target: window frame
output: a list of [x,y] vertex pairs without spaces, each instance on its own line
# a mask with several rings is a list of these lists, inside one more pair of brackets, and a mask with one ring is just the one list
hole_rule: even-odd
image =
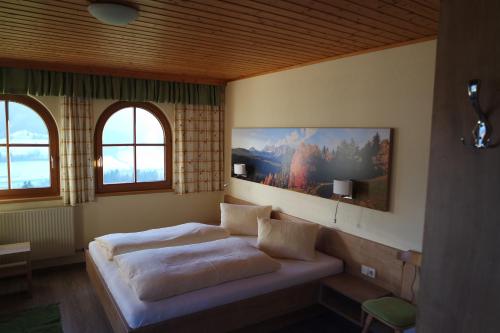
[[[172,132],[169,121],[163,112],[156,106],[150,103],[144,102],[130,102],[120,101],[112,104],[104,110],[97,122],[94,136],[95,148],[95,165],[96,193],[101,194],[123,192],[129,192],[131,193],[139,191],[143,192],[145,191],[168,190],[172,189],[172,161],[173,157],[172,144]],[[151,113],[159,122],[162,127],[164,136],[164,162],[165,180],[153,182],[137,182],[137,146],[160,146],[160,144],[141,144],[136,142],[137,129],[136,128],[136,108],[141,108]],[[134,146],[134,183],[104,184],[103,165],[103,147],[108,146]],[[134,123],[133,127],[134,133],[134,144],[103,144],[102,141],[104,127],[111,116],[122,109],[134,107]]]
[[49,147],[50,176],[51,186],[47,188],[8,189],[4,189],[0,190],[0,200],[7,199],[24,199],[42,197],[60,196],[59,161],[59,137],[56,122],[46,107],[32,97],[23,95],[0,94],[0,101],[5,101],[5,114],[6,120],[9,120],[9,102],[13,102],[25,105],[39,115],[47,128],[49,139],[48,144],[9,144],[9,126],[7,121],[6,126],[6,143],[0,145],[0,147],[6,147],[7,149],[8,183],[10,188],[10,176],[11,172],[9,147]]

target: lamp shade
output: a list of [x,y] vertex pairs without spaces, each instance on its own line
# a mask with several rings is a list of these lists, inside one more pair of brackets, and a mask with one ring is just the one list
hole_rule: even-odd
[[246,175],[246,165],[244,164],[234,164],[234,174],[237,175]]
[[111,2],[98,2],[89,4],[88,9],[89,13],[100,21],[107,24],[114,25],[122,26],[126,25],[130,23],[136,19],[138,15],[138,11],[136,8],[123,4]]
[[352,181],[348,180],[334,180],[333,183],[333,193],[340,196],[345,197],[351,197],[352,195]]

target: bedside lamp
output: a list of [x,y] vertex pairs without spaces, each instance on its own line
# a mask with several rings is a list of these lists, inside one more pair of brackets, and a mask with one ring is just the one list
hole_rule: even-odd
[[337,220],[337,213],[340,201],[341,198],[345,198],[352,199],[352,189],[353,185],[352,181],[348,180],[334,180],[333,183],[333,194],[334,194],[340,197],[339,198],[337,202],[335,213],[334,222],[335,224]]
[[247,173],[246,169],[246,165],[244,164],[234,164],[234,173],[236,176],[245,177],[246,177]]

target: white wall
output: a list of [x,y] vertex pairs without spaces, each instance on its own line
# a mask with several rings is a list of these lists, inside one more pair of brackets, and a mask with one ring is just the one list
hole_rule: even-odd
[[[222,199],[222,192],[218,192],[177,195],[172,192],[159,192],[161,193],[131,194],[116,196],[97,196],[95,202],[86,203],[78,207],[76,211],[77,235],[77,248],[83,247],[96,236],[114,232],[125,232],[143,230],[150,228],[179,224],[189,221],[218,222],[219,218],[219,211],[218,204]],[[49,201],[39,201],[18,203],[0,204],[0,211],[59,206],[63,205],[62,200],[53,200]],[[60,121],[59,107],[62,99],[58,97],[35,97],[50,111],[59,127]],[[99,116],[114,100],[96,100],[93,105],[95,119],[96,123]],[[166,104],[156,104],[164,112],[171,125],[173,125],[174,113],[172,105]]]
[[436,45],[435,40],[321,63],[252,78],[230,82],[226,90],[226,156],[230,157],[231,129],[237,127],[395,127],[392,174],[390,212],[382,212],[348,204],[340,204],[337,225],[333,224],[334,201],[237,179],[230,179],[230,158],[226,158],[226,178],[230,185],[228,193],[239,198],[262,204],[270,204],[286,213],[332,227],[397,248],[421,250],[423,229],[430,136]]
[[[436,41],[431,41],[317,64],[229,83],[226,92],[226,157],[230,156],[231,128],[239,127],[395,127],[395,137],[390,212],[381,212],[341,203],[336,227],[350,233],[402,249],[421,250],[429,148]],[[79,248],[98,235],[112,232],[131,231],[182,223],[189,220],[212,222],[219,220],[218,203],[222,198],[221,192],[182,195],[166,192],[117,196],[98,196],[95,202],[85,204],[77,209]],[[230,178],[230,158],[226,158],[226,177],[229,184],[228,194],[261,204],[271,204],[287,213],[333,227],[334,201]],[[0,204],[0,211],[62,205],[61,200],[5,204]],[[59,97],[40,97],[41,101],[60,123]],[[94,103],[95,120],[114,101],[100,100]],[[171,123],[173,119],[173,108],[166,104],[158,104]]]

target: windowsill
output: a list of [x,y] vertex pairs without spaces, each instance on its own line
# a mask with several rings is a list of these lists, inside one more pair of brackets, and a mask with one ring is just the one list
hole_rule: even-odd
[[43,201],[62,200],[62,196],[49,196],[45,197],[35,197],[27,198],[7,199],[0,199],[0,204],[8,204],[21,203],[30,202]]
[[[127,191],[116,192],[102,193],[96,193],[96,197],[118,196],[133,195],[145,194],[160,193],[173,193],[175,189],[157,189],[155,190],[149,190]],[[31,202],[48,201],[62,200],[62,196],[48,196],[46,197],[33,197],[27,198],[5,199],[0,199],[0,204],[11,204]]]
[[164,193],[173,193],[175,189],[157,189],[155,190],[147,190],[127,191],[114,192],[102,193],[96,193],[96,197],[118,196],[132,195],[141,194]]

